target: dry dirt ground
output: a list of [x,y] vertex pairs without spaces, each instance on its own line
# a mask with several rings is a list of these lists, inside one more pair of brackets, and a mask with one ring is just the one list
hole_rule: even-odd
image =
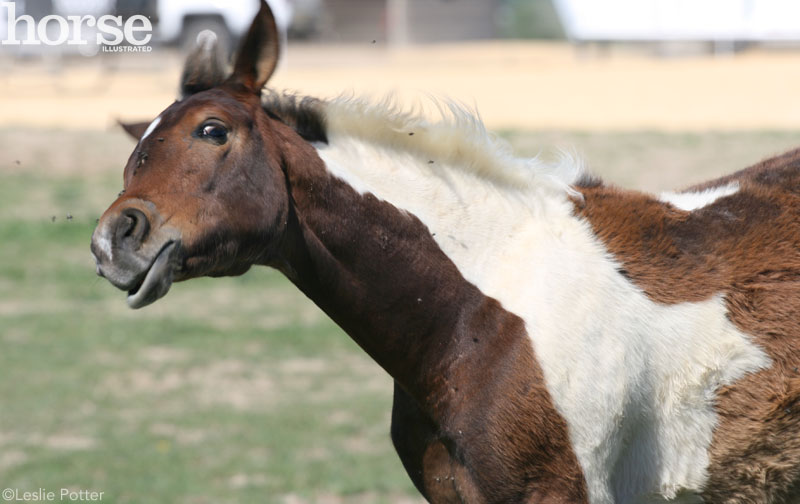
[[[292,45],[271,84],[275,89],[289,89],[323,98],[350,92],[378,97],[395,91],[403,103],[412,103],[430,94],[475,105],[490,128],[520,129],[709,131],[713,130],[799,129],[800,117],[800,52],[754,50],[726,56],[700,55],[675,58],[653,57],[652,51],[616,49],[608,53],[579,51],[569,45],[514,42],[427,46],[391,49],[368,42],[361,46]],[[157,47],[149,54],[108,54],[89,59],[79,57],[20,62],[0,53],[0,126],[20,125],[99,129],[108,128],[116,118],[152,118],[174,99],[182,56]]]

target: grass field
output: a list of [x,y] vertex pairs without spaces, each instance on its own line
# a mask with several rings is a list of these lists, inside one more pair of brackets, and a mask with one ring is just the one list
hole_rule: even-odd
[[[275,272],[260,268],[238,278],[197,280],[175,286],[163,300],[138,312],[126,309],[124,295],[96,276],[87,246],[96,219],[121,188],[121,169],[133,145],[120,132],[25,130],[0,129],[0,488],[103,491],[103,503],[396,503],[421,501],[396,458],[388,438],[392,381],[306,299]],[[689,184],[739,168],[800,143],[798,132],[755,132],[691,134],[632,133],[530,133],[511,131],[503,133],[523,154],[532,155],[548,145],[572,146],[584,155],[591,170],[618,184],[655,191]]]

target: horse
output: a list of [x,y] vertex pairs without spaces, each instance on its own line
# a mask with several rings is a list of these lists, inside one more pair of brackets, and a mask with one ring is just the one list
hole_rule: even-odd
[[141,308],[165,296],[173,282],[204,276],[240,275],[256,264],[278,269],[361,346],[395,380],[390,439],[415,487],[431,503],[788,503],[800,500],[800,150],[794,150],[718,180],[659,196],[618,188],[585,174],[574,159],[555,163],[517,157],[468,110],[442,101],[438,120],[354,97],[323,100],[264,90],[280,53],[273,16],[263,2],[229,72],[225,71],[207,43],[190,55],[181,81],[182,96],[151,122],[127,126],[138,142],[124,169],[124,190],[100,217],[90,243],[98,274],[126,292],[130,308]]

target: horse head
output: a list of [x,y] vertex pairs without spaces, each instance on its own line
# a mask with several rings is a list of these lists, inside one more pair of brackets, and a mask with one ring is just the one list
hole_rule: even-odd
[[278,37],[274,18],[266,2],[262,6],[242,44],[231,73],[226,75],[216,51],[213,38],[205,38],[187,61],[181,83],[182,97],[149,123],[124,125],[128,132],[139,140],[124,169],[124,189],[99,220],[92,237],[91,248],[99,274],[119,288],[128,291],[128,304],[133,308],[140,308],[164,296],[173,282],[206,275],[213,276],[244,274],[252,264],[269,261],[270,245],[279,241],[287,220],[288,197],[275,134],[261,103],[262,89],[275,69],[279,54]]

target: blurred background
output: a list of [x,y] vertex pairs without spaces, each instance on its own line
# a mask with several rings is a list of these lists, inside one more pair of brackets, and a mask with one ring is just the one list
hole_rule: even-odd
[[[238,278],[197,280],[175,286],[163,300],[138,312],[126,308],[123,294],[95,276],[87,245],[96,220],[122,187],[122,168],[134,145],[116,125],[116,120],[151,120],[175,99],[183,56],[202,30],[212,30],[231,53],[258,6],[256,0],[19,0],[0,3],[0,489],[102,491],[104,503],[422,503],[388,441],[392,381],[335,326],[277,273],[260,268]],[[269,86],[325,98],[351,93],[379,98],[391,93],[408,106],[427,102],[429,96],[447,97],[476,108],[487,125],[522,155],[556,156],[560,148],[580,153],[589,169],[611,183],[650,192],[678,188],[742,168],[800,144],[800,2],[783,0],[270,0],[286,44],[281,64]],[[106,16],[147,29],[118,44],[96,44],[101,28],[84,23],[78,31],[50,16]]]

